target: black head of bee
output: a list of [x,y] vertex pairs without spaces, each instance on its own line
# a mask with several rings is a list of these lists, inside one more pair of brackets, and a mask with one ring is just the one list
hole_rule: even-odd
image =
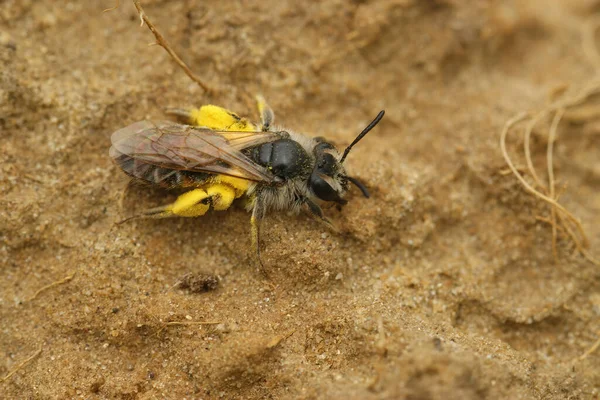
[[369,198],[369,193],[366,187],[359,181],[352,177],[346,176],[342,164],[353,146],[361,140],[373,127],[377,125],[384,115],[384,111],[381,111],[377,116],[355,139],[345,150],[342,156],[339,160],[332,154],[331,150],[335,151],[333,145],[327,142],[322,138],[317,138],[318,143],[314,149],[316,161],[315,167],[309,179],[309,186],[312,192],[321,200],[335,202],[341,205],[347,204],[347,201],[341,197],[341,192],[346,191],[348,182],[352,183],[359,188],[365,197]]
[[[339,174],[340,164],[334,155],[326,150],[334,149],[333,145],[318,138],[319,143],[314,147],[314,153],[316,160],[315,166],[309,178],[309,186],[312,192],[320,199],[326,201],[336,202],[343,205],[347,203],[334,188],[335,184],[334,182],[335,176]],[[345,189],[347,185],[346,179],[342,179],[338,186]]]

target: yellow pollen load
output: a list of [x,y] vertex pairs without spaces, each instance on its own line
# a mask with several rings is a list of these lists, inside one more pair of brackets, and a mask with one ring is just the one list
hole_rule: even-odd
[[[220,211],[228,209],[237,196],[234,188],[226,184],[215,183],[206,187],[205,189],[194,189],[179,196],[173,204],[167,207],[165,211],[183,217],[195,217],[204,215],[209,209],[211,205],[214,210]],[[202,203],[209,198],[210,202]]]
[[213,180],[217,183],[227,184],[235,190],[235,198],[239,198],[246,193],[250,185],[250,181],[244,179],[227,176],[223,175],[219,175]]
[[167,211],[169,211],[176,215],[187,217],[191,217],[204,215],[209,209],[209,204],[199,203],[205,199],[210,195],[203,189],[194,189],[179,196],[175,202],[171,205]]
[[191,121],[194,125],[207,127],[214,130],[229,131],[246,131],[250,132],[258,130],[254,124],[232,112],[219,106],[211,105],[205,105],[198,109],[194,109],[190,111],[190,117]]
[[[228,209],[234,200],[244,195],[249,189],[251,182],[244,179],[223,175],[216,175],[210,179],[208,184],[202,188],[195,189],[180,195],[172,205],[167,206],[165,215],[175,215],[185,217],[196,217],[204,215],[211,207],[215,210],[220,211]],[[224,108],[213,105],[207,105],[189,111],[190,123],[217,131],[252,132],[259,130],[253,123]]]
[[227,185],[219,184],[208,186],[206,190],[209,196],[211,197],[213,209],[219,211],[228,209],[231,205],[235,197],[235,193],[234,189]]

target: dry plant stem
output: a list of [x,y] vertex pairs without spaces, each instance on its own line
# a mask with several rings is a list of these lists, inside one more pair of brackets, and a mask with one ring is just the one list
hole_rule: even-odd
[[[544,222],[550,225],[552,225],[552,220],[553,219],[540,216],[536,216],[535,219],[539,221]],[[569,236],[569,234],[568,232],[563,226],[557,225],[557,230],[561,232],[563,234],[567,236]]]
[[[589,261],[596,265],[600,265],[600,261],[597,260],[584,248],[588,246],[588,240],[581,223],[574,215],[567,210],[554,199],[545,195],[534,188],[526,181],[513,164],[506,149],[506,137],[510,129],[518,123],[526,119],[530,114],[523,112],[506,122],[501,134],[500,145],[503,156],[510,169],[527,191],[551,205],[555,211],[558,218],[573,241],[580,253]],[[545,112],[557,112],[561,110],[561,117],[567,108],[576,106],[580,104],[591,96],[600,92],[600,82],[596,81],[588,86],[577,96],[571,99],[556,103],[546,108]],[[573,224],[582,239],[581,243],[577,236],[569,226],[569,224]]]
[[118,8],[119,6],[119,0],[115,0],[115,6],[110,8],[108,8],[104,10],[103,11],[103,12],[107,12],[112,11]]
[[[555,199],[555,186],[553,164],[553,155],[554,143],[556,139],[558,125],[565,111],[562,107],[556,113],[553,119],[549,132],[547,151],[547,162],[549,186],[549,197]],[[558,261],[557,242],[556,209],[551,205],[552,236],[552,250],[555,261]]]
[[527,125],[524,138],[524,150],[527,166],[530,173],[533,178],[538,186],[543,188],[544,186],[535,171],[531,157],[530,146],[530,138],[533,130],[535,126],[540,119],[545,115],[545,110],[536,115],[531,119]]
[[42,350],[42,346],[40,345],[39,349],[32,355],[23,361],[15,368],[4,377],[0,380],[0,384],[6,381],[13,375],[40,354],[41,354]]
[[190,70],[190,69],[172,49],[166,40],[157,30],[152,22],[147,17],[139,1],[135,0],[133,2],[140,16],[141,26],[145,23],[156,38],[156,44],[157,44],[164,48],[171,57],[184,71],[188,76],[191,79],[199,85],[205,92],[214,93],[215,91],[206,84]]
[[[589,23],[584,29],[583,36],[583,45],[584,51],[595,68],[597,76],[600,73],[600,54],[596,42],[596,34],[600,26],[600,19],[596,18]],[[592,82],[579,98],[570,105],[575,106],[580,101],[584,100],[600,91],[600,83],[596,82]],[[593,256],[584,249],[580,249],[580,251],[584,256],[589,261],[598,266],[600,265],[600,261],[596,260]],[[583,359],[600,347],[600,339],[580,358]],[[582,116],[597,115],[594,108],[591,112],[584,112],[583,115],[575,115],[580,119]],[[584,240],[588,239],[584,235]],[[595,80],[598,81],[597,77]]]
[[571,122],[578,124],[583,124],[590,121],[600,119],[600,105],[596,104],[588,104],[590,105],[581,106],[567,112],[565,114],[563,118]]
[[[559,213],[557,216],[558,218],[559,216],[561,224],[556,226],[557,230],[566,236],[569,237],[573,236],[573,234],[566,225],[567,221],[563,219]],[[540,216],[536,216],[535,219],[539,221],[549,223],[547,224],[552,225],[553,219]],[[554,198],[558,203],[560,197],[565,190],[564,185],[559,192],[558,192]],[[581,251],[580,245],[576,242],[577,249]]]
[[[501,148],[503,145],[503,153],[504,157],[512,171],[528,191],[548,202],[555,205],[556,208],[564,213],[576,226],[583,239],[584,246],[587,246],[588,240],[581,224],[573,215],[555,201],[536,190],[528,184],[518,172],[510,160],[506,151],[505,144],[501,144]],[[561,109],[571,108],[580,104],[591,96],[600,92],[600,82],[593,82],[583,90],[582,90],[580,94],[574,98],[556,102],[552,105],[548,106],[542,113],[549,112],[555,112]],[[526,117],[526,113],[522,113],[519,120],[512,123],[510,119],[505,126],[506,131],[504,131],[502,136],[505,138],[508,129],[518,122],[522,121]],[[501,138],[501,141],[506,140]]]
[[573,230],[569,228],[568,223],[569,221],[565,220],[563,215],[557,213],[557,216],[563,226],[566,230],[569,236],[573,241],[578,251],[590,262],[595,265],[600,266],[600,261],[596,260],[584,247],[580,241],[577,238]]
[[506,123],[501,134],[500,144],[504,159],[513,173],[524,187],[528,191],[537,197],[545,201],[563,213],[570,220],[576,225],[579,232],[585,239],[585,233],[583,232],[583,228],[580,222],[567,210],[553,199],[538,191],[529,184],[517,170],[511,160],[506,149],[506,136],[511,127],[525,119],[528,114],[524,112],[514,117],[508,121]]
[[572,99],[568,99],[562,102],[558,102],[548,108],[549,111],[555,111],[561,108],[570,108],[578,105],[592,96],[596,94],[600,93],[600,81],[596,80],[591,83],[577,96]]
[[589,349],[582,355],[579,358],[580,361],[585,359],[599,348],[600,348],[600,338],[599,338],[590,349]]
[[505,123],[505,125],[501,134],[500,146],[505,160],[512,172],[524,187],[529,192],[549,203],[555,205],[567,215],[568,211],[558,204],[552,199],[546,196],[535,189],[528,183],[518,171],[510,158],[506,149],[506,136],[511,127],[527,118],[528,114],[524,112],[514,117]]
[[60,280],[50,283],[50,284],[43,287],[36,291],[33,296],[28,299],[27,301],[32,301],[37,298],[38,295],[44,291],[56,286],[69,282],[74,277],[75,273],[75,272],[70,275]]
[[270,340],[266,345],[267,349],[271,349],[277,346],[284,340],[288,338],[294,334],[296,330],[292,330],[287,333],[280,336],[277,336]]

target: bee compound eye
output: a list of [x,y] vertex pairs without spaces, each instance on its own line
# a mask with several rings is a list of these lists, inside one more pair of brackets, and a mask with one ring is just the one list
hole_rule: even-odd
[[316,169],[311,175],[309,183],[310,188],[313,193],[320,199],[325,201],[336,202],[342,204],[346,204],[347,201],[341,198],[337,191],[324,179],[321,177],[319,172]]

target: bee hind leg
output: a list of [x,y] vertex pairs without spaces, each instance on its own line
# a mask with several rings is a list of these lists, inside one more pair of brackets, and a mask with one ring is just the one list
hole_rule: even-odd
[[177,216],[184,217],[198,217],[204,215],[211,207],[216,210],[225,210],[229,208],[236,196],[235,190],[231,186],[223,184],[213,184],[204,189],[200,188],[191,190],[181,195],[171,204],[147,210],[138,215],[122,220],[119,224],[135,219],[142,218],[165,218]]
[[205,189],[194,189],[181,195],[172,203],[167,205],[161,206],[146,210],[141,213],[117,222],[120,224],[136,219],[150,218],[155,219],[165,218],[177,216],[188,217],[196,217],[204,215],[210,209],[210,197]]
[[243,131],[252,132],[259,128],[246,119],[239,116],[235,113],[231,111],[221,107],[213,105],[205,105],[198,108],[190,108],[186,109],[176,108],[166,108],[165,113],[176,116],[191,125],[209,128],[209,129],[229,131]]
[[180,118],[187,123],[193,122],[192,121],[193,109],[186,109],[170,107],[163,110],[167,115],[171,115]]
[[263,219],[265,214],[265,210],[264,203],[258,196],[254,201],[254,205],[252,209],[251,224],[251,244],[254,255],[255,253],[256,260],[262,272],[265,273],[264,265],[261,258],[260,245],[259,238],[260,240],[260,231],[261,223]]

